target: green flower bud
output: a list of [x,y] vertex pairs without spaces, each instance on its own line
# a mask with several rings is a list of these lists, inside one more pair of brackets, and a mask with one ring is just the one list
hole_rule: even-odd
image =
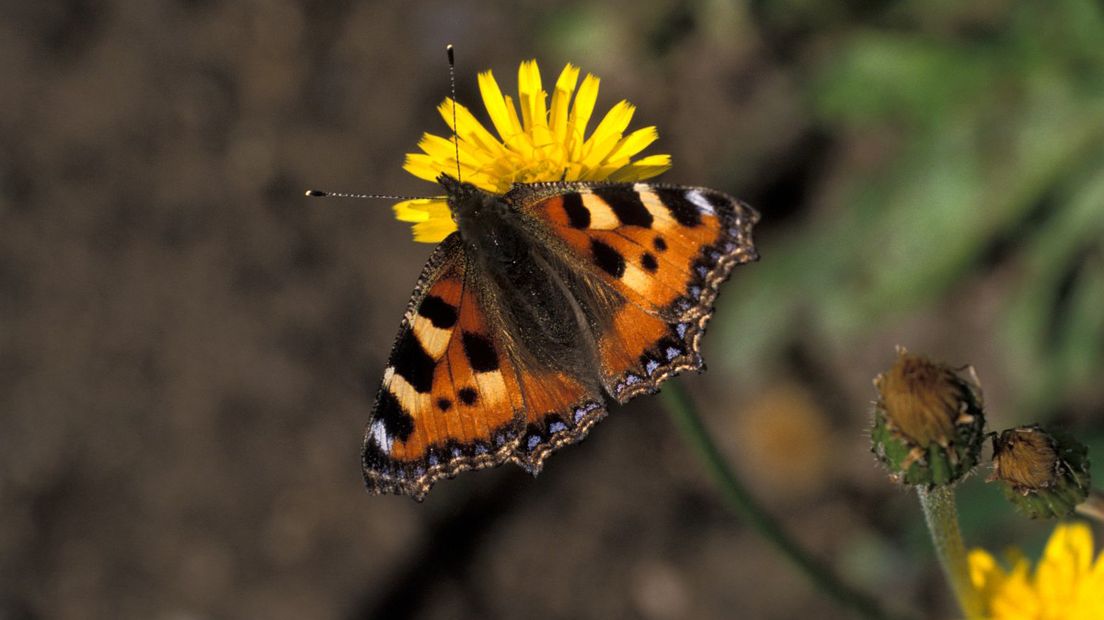
[[1090,488],[1089,462],[1086,447],[1068,435],[1044,431],[1038,424],[1008,429],[993,439],[993,471],[987,480],[998,482],[1007,498],[1030,518],[1060,518],[1072,514],[1075,508],[1087,498]]
[[893,479],[908,485],[924,485],[929,488],[951,484],[968,474],[978,463],[983,438],[984,419],[980,389],[975,380],[964,378],[947,366],[934,363],[923,357],[910,354],[899,347],[897,360],[889,370],[875,378],[874,384],[880,396],[875,406],[872,436],[872,450],[889,471]]

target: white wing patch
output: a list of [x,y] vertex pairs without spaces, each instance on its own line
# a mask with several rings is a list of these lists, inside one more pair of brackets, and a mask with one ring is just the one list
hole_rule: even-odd
[[377,420],[370,425],[370,435],[380,449],[385,454],[389,454],[391,450],[391,439],[386,430],[383,421]]
[[692,203],[699,208],[701,212],[709,215],[716,216],[715,209],[705,196],[699,190],[688,190],[686,193],[686,198]]

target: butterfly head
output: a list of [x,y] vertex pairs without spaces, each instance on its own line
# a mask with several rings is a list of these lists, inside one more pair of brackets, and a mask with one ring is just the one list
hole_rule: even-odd
[[501,215],[505,207],[505,203],[497,196],[481,189],[470,183],[461,181],[447,174],[441,174],[436,180],[446,189],[447,201],[454,220],[463,234],[465,229],[476,222]]

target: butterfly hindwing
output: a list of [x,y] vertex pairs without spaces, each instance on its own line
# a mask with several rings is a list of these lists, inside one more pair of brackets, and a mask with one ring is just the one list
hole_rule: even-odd
[[579,441],[606,412],[594,379],[565,368],[549,368],[503,329],[502,309],[493,306],[495,298],[477,264],[473,264],[457,237],[449,237],[437,248],[424,270],[399,331],[366,433],[363,450],[363,466],[367,485],[371,491],[405,493],[420,500],[438,479],[453,476],[462,471],[496,466],[510,460],[534,474],[539,472],[546,457],[558,447]]
[[641,394],[654,392],[661,382],[679,371],[700,369],[703,365],[698,349],[698,339],[708,315],[699,318],[698,322],[687,320],[673,324],[646,312],[636,304],[629,302],[617,308],[613,316],[612,327],[599,338],[600,368],[608,392],[621,403]]
[[546,457],[558,448],[581,440],[595,423],[607,414],[599,392],[586,378],[574,377],[561,372],[525,373],[521,374],[521,383],[526,402],[526,411],[524,432],[512,456],[513,461],[528,471],[535,474],[539,472]]
[[[576,279],[587,289],[606,287],[615,292],[615,300],[607,306],[605,320],[596,330],[601,380],[609,393],[621,403],[641,393],[653,392],[664,379],[682,370],[702,368],[699,341],[712,310],[718,287],[736,265],[758,259],[750,233],[759,216],[753,209],[720,192],[704,188],[641,183],[625,184],[548,183],[520,186],[507,195],[521,213],[531,216],[543,227],[550,246],[564,253],[563,263],[585,273]],[[576,296],[586,298],[587,290]]]
[[495,466],[509,459],[521,433],[523,401],[512,359],[496,342],[489,319],[480,304],[472,271],[458,237],[454,236],[442,242],[426,266],[404,318],[378,394],[375,410],[366,430],[363,454],[364,475],[369,488],[376,492],[402,492],[420,499],[437,479],[452,476],[461,471]]

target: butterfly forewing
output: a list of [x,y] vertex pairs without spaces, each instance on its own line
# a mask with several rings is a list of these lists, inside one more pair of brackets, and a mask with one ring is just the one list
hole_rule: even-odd
[[623,402],[640,393],[654,391],[657,384],[679,370],[700,368],[699,339],[712,312],[717,290],[734,266],[758,258],[750,234],[759,214],[732,197],[711,189],[642,183],[627,184],[548,183],[518,187],[506,197],[513,200],[521,213],[532,217],[548,229],[549,245],[567,254],[563,261],[616,291],[625,303],[612,306],[609,319],[598,331],[599,363],[604,385],[613,397]]
[[493,295],[456,235],[439,245],[422,275],[397,337],[364,439],[363,462],[366,484],[374,492],[404,493],[420,499],[438,479],[454,476],[461,471],[496,466],[509,459],[533,474],[539,472],[546,457],[556,448],[579,440],[605,412],[597,384],[590,375],[574,376],[563,369],[548,369],[530,352],[520,348],[516,339],[493,326],[504,324],[502,309],[492,305],[502,297]]

